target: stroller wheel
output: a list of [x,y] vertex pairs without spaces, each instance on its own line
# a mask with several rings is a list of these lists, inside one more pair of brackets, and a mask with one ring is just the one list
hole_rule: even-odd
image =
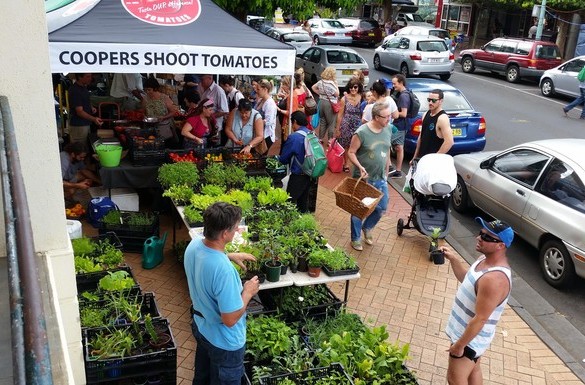
[[402,218],[399,218],[397,224],[397,235],[400,236],[402,235],[404,227],[404,222]]

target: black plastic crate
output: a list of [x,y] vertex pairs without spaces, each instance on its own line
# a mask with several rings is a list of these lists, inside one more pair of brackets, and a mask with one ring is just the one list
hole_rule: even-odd
[[[133,302],[135,300],[141,303],[141,308],[140,310],[142,317],[149,315],[154,319],[161,316],[156,302],[154,293],[150,292],[146,292],[142,294],[138,294],[135,292],[128,292],[124,293],[117,293],[113,295],[122,295],[128,298],[128,300]],[[108,303],[108,299],[101,299],[98,301],[82,301],[79,305],[80,311],[85,308],[105,308]],[[116,311],[112,308],[112,317]],[[117,325],[121,325],[126,324],[118,322]],[[82,330],[83,330],[88,328],[82,326]],[[110,325],[114,325],[115,319]]]
[[358,266],[354,269],[336,270],[330,270],[327,266],[323,266],[322,269],[325,274],[329,276],[337,276],[350,275],[357,274],[360,270]]
[[166,157],[166,152],[164,149],[156,150],[138,150],[134,149],[132,152],[132,166],[158,166],[162,165],[165,161]]
[[287,379],[293,380],[297,384],[314,384],[315,381],[329,376],[335,373],[342,377],[346,385],[353,385],[353,382],[341,364],[337,363],[333,363],[328,367],[315,368],[296,373],[290,373],[259,378],[259,385],[278,385],[282,380]]
[[91,238],[94,242],[107,241],[117,249],[121,250],[123,245],[118,237],[114,232],[110,231]]
[[[281,314],[282,318],[288,322],[293,322],[308,318],[320,319],[337,313],[344,303],[324,284],[309,286],[301,288],[295,286],[265,290],[261,290],[258,294],[266,310],[265,313],[277,311]],[[284,290],[300,290],[299,296],[303,296],[303,290],[313,290],[311,289],[326,290],[327,300],[321,304],[317,305],[304,307],[302,311],[293,314],[283,311],[279,306]]]
[[[86,381],[93,384],[110,382],[111,381],[123,381],[128,379],[146,376],[161,376],[166,373],[173,374],[176,380],[177,347],[167,319],[153,319],[153,327],[164,329],[171,337],[171,341],[167,346],[156,351],[146,344],[142,347],[137,347],[136,351],[131,353],[132,355],[123,358],[95,359],[92,354],[91,347],[88,343],[99,333],[107,333],[108,330],[126,329],[132,332],[134,331],[134,325],[118,326],[114,326],[109,328],[93,329],[87,329],[83,331],[83,342],[86,376]],[[139,322],[139,328],[144,332],[144,324]]]
[[[100,235],[110,231],[113,231],[118,237],[123,245],[122,250],[126,252],[142,253],[145,240],[152,236],[159,236],[160,230],[160,224],[158,214],[154,214],[155,218],[151,225],[139,226],[132,226],[124,224],[104,224],[99,230]],[[127,217],[130,213],[122,211],[122,218]]]
[[76,275],[76,280],[77,288],[79,293],[86,291],[93,291],[97,290],[99,281],[102,278],[108,275],[109,272],[125,271],[136,281],[130,266],[124,266],[113,269],[96,272],[79,274]]

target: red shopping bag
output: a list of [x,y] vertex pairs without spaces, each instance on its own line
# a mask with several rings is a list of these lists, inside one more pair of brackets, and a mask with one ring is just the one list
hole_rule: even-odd
[[335,173],[339,173],[343,171],[344,161],[344,154],[345,150],[338,142],[336,138],[329,139],[329,147],[326,156],[328,163],[328,167],[330,171]]

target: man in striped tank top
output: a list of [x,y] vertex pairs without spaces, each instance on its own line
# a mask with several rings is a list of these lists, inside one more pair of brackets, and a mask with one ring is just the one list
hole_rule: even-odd
[[481,385],[483,381],[480,364],[482,355],[488,349],[495,334],[496,325],[508,300],[511,289],[511,270],[505,253],[513,241],[514,232],[508,224],[498,220],[487,222],[477,216],[476,221],[482,225],[477,239],[476,250],[482,254],[472,266],[467,270],[461,261],[449,247],[440,247],[446,257],[450,261],[452,269],[456,277],[461,283],[456,295],[446,329],[446,333],[451,340],[447,378],[449,385]]

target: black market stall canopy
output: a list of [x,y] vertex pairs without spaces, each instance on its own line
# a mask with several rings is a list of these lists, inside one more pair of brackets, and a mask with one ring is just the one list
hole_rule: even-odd
[[112,72],[117,73],[201,73],[239,75],[290,75],[294,72],[295,52],[293,47],[268,37],[234,18],[210,0],[78,0],[68,6],[53,10],[47,13],[49,32],[49,47],[52,73]]

